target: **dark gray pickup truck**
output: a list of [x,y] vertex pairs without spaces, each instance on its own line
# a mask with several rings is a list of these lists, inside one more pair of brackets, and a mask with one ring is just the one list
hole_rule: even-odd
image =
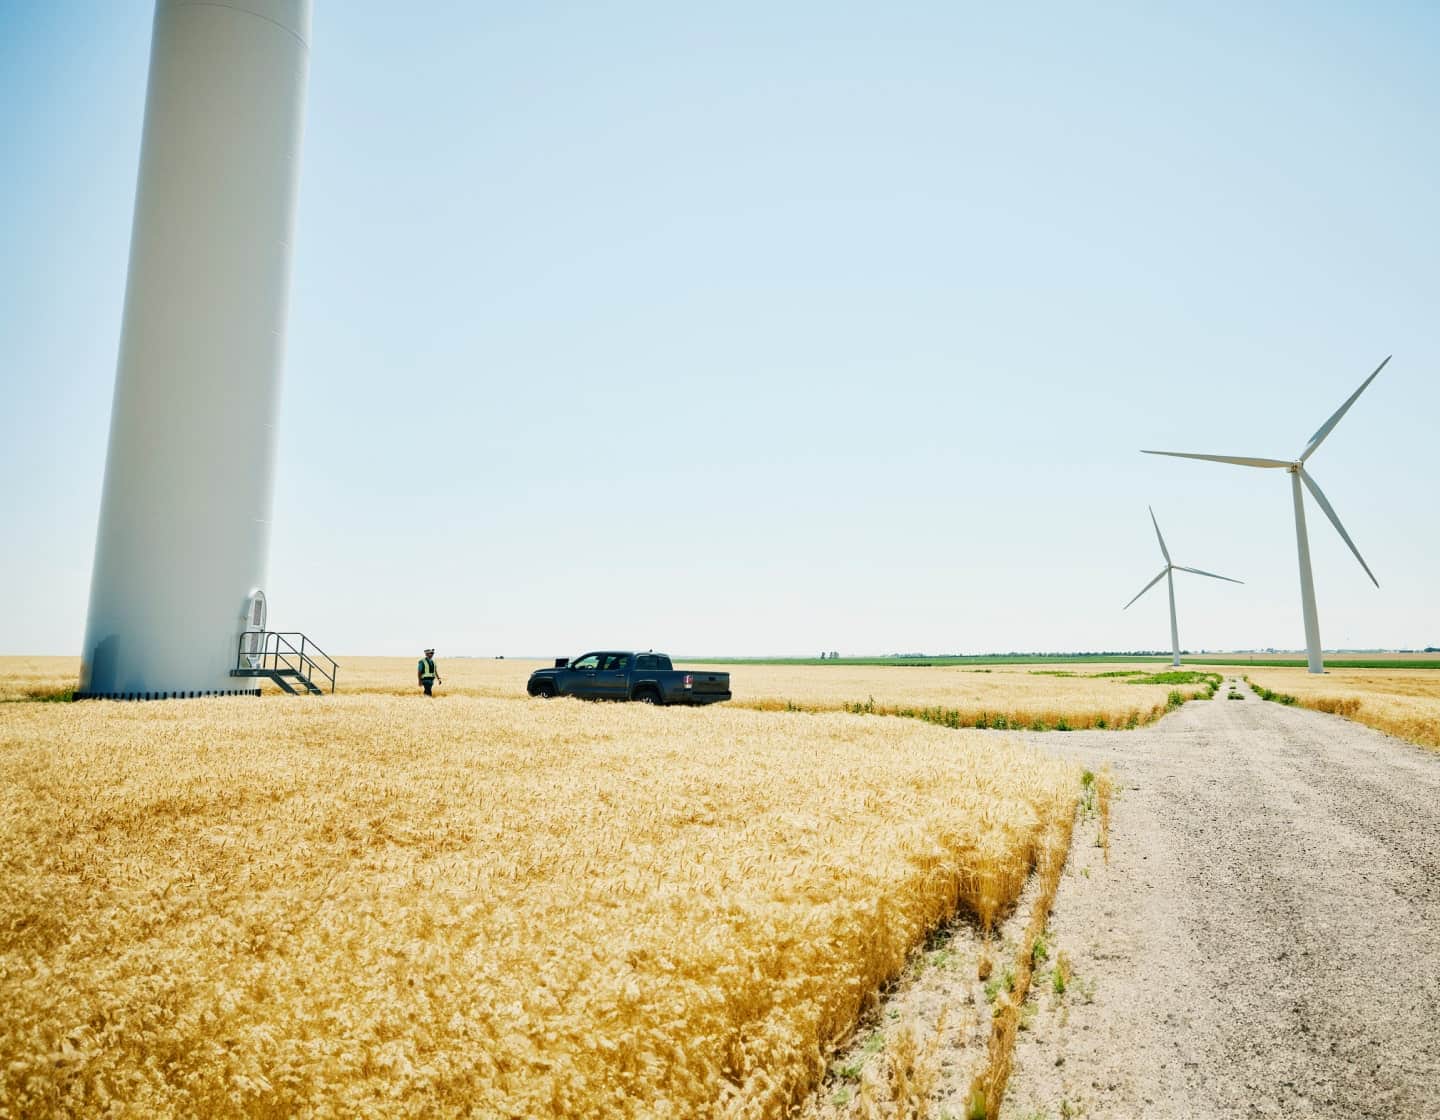
[[573,660],[557,659],[555,667],[536,670],[529,679],[527,690],[532,697],[570,696],[589,699],[633,700],[653,704],[705,704],[731,700],[729,673],[679,671],[674,669],[669,656],[652,652],[637,653],[604,651],[587,653]]

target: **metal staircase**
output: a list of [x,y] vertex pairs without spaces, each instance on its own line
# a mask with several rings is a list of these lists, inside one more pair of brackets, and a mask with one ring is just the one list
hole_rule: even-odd
[[240,636],[235,667],[229,672],[232,677],[269,679],[290,695],[334,693],[338,664],[303,634],[295,632],[248,631]]

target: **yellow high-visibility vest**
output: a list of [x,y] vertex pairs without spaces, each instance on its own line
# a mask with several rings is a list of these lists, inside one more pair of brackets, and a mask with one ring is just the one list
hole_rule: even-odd
[[434,678],[437,674],[433,660],[428,658],[422,658],[420,662],[421,675],[422,679]]

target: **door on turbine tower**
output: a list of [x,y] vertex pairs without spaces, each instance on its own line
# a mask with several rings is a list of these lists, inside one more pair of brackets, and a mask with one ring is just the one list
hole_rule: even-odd
[[262,590],[256,589],[247,597],[240,651],[242,660],[251,669],[262,668],[264,637],[267,619],[267,609],[266,598]]

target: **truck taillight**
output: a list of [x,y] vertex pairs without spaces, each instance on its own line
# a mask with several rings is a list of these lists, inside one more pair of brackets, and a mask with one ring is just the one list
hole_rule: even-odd
[[683,683],[685,688],[689,689],[693,687],[693,675],[687,673],[684,677]]

